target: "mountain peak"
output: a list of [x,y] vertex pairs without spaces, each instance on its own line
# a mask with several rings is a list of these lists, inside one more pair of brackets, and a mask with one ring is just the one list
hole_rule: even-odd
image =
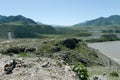
[[112,16],[108,16],[111,17],[120,17],[120,15],[110,15]]
[[120,25],[120,15],[112,15],[108,17],[100,17],[96,19],[84,22],[85,23],[81,23],[74,25],[77,26],[107,26],[116,25]]
[[17,24],[26,24],[28,25],[31,24],[29,25],[34,24],[38,24],[36,22],[29,18],[27,18],[21,15],[13,16],[8,16],[8,17],[0,15],[0,22],[1,24],[5,23],[9,24],[7,23],[11,23],[14,24],[12,23]]

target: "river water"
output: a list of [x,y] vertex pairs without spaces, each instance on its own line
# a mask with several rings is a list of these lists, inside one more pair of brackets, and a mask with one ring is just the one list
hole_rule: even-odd
[[112,41],[110,42],[105,42],[93,43],[89,43],[88,46],[90,47],[98,50],[105,55],[111,58],[120,64],[120,41]]

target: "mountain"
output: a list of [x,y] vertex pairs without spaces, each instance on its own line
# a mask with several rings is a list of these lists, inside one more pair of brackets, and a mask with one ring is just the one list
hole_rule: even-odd
[[7,38],[8,36],[8,32],[11,32],[12,33],[12,37],[15,38],[36,38],[41,37],[41,34],[54,34],[58,31],[53,27],[48,25],[15,25],[4,24],[0,25],[0,38]]
[[36,22],[31,19],[25,17],[21,15],[13,16],[7,16],[9,17],[0,15],[0,24],[14,24],[16,25],[21,24],[19,25],[23,24],[30,25],[38,24]]
[[57,30],[53,27],[49,25],[45,25],[39,22],[39,24],[33,20],[25,17],[21,15],[13,16],[4,16],[0,15],[0,38],[7,38],[8,32],[11,32],[12,36],[12,37],[17,38],[36,38],[41,37],[41,34],[52,34],[57,32]]
[[38,21],[39,22],[35,22],[39,25],[44,25],[44,24]]
[[0,20],[6,18],[6,16],[4,16],[0,15]]
[[118,15],[111,15],[113,16],[106,17],[102,17],[92,20],[81,23],[76,24],[73,26],[110,26],[117,25],[115,26],[120,25],[120,16]]

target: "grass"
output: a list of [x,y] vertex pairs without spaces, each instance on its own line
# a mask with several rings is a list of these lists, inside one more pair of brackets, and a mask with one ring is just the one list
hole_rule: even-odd
[[106,74],[105,77],[107,77],[107,80],[120,80],[120,77],[112,76],[110,74],[115,71],[116,72],[119,74],[120,74],[120,70],[113,68],[105,67],[96,66],[92,67],[89,67],[87,68],[89,73],[90,77],[92,77],[96,75],[103,75],[105,73]]
[[22,52],[17,55],[20,57],[28,57],[28,54],[24,52]]
[[[50,49],[54,46],[55,46],[54,44],[60,41],[61,39],[62,41],[62,38],[58,38],[56,39],[54,35],[48,38],[38,39],[18,39],[13,42],[4,44],[0,43],[0,50],[3,49],[3,50],[9,48],[7,47],[14,46],[12,47],[17,46],[22,46],[29,47],[33,47],[37,48],[38,53],[45,55],[47,55],[51,53],[52,54],[50,51]],[[93,57],[96,56],[92,54],[94,53],[95,54],[97,53],[92,49],[90,49],[87,47],[86,46],[84,43],[79,43],[77,47],[72,51],[71,52],[70,56],[69,54],[70,58],[72,58],[76,60],[72,60],[75,62],[77,62],[77,60],[75,58],[77,57],[73,54],[77,53],[76,54],[78,53],[80,57],[85,58],[86,58],[92,62],[92,61],[96,61],[98,60],[97,57]],[[95,66],[97,67],[88,67],[89,74],[90,76],[99,75],[103,75],[103,73],[106,73],[106,78],[107,76],[108,80],[120,80],[120,78],[118,77],[112,76],[109,74],[113,71],[117,71],[118,74],[120,74],[120,70],[118,71],[114,69],[106,67],[101,67]],[[26,57],[33,56],[36,54],[26,53],[23,52],[18,55],[21,57]],[[64,46],[60,44],[57,46],[60,47],[62,51],[70,51],[70,49],[69,49]],[[90,54],[91,53],[92,55],[91,59],[90,56],[87,54]],[[57,63],[57,65],[61,66],[61,64]],[[47,44],[45,44],[42,42],[47,42]],[[30,66],[31,68],[31,63]],[[36,51],[35,53],[37,53]]]
[[116,71],[112,71],[110,74],[110,76],[117,77],[119,77],[119,73]]

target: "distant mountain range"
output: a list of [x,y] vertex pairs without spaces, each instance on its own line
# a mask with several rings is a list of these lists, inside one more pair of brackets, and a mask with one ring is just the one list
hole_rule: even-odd
[[41,34],[52,34],[57,32],[57,30],[53,27],[49,25],[42,24],[41,22],[36,22],[33,20],[29,18],[27,18],[21,15],[13,16],[4,16],[0,15],[0,38],[7,38],[8,32],[11,32],[13,37],[16,38],[32,38],[41,37]]
[[82,23],[75,24],[74,26],[113,26],[114,25],[115,26],[120,25],[120,16],[118,15],[111,15],[113,16],[106,17],[102,17],[92,20],[87,21]]
[[[6,16],[0,15],[0,38],[7,38],[8,31],[9,32],[11,32],[12,33],[14,38],[32,38],[41,37],[41,34],[59,34],[63,33],[62,34],[66,33],[70,34],[69,33],[77,32],[76,31],[72,31],[74,30],[68,27],[69,28],[62,28],[66,26],[49,25],[42,24],[41,22],[36,22],[33,20],[29,18],[27,18],[21,15],[13,16]],[[107,17],[101,17],[93,20],[87,21],[83,23],[79,23],[73,26],[79,26],[77,27],[83,26],[81,27],[89,26],[87,27],[92,26],[105,26],[103,27],[108,26],[120,26],[120,16],[118,15],[112,15],[112,16],[105,18]]]
[[19,25],[23,24],[28,25],[33,25],[38,24],[36,22],[29,18],[27,18],[21,15],[13,16],[7,16],[9,17],[0,15],[0,24],[12,24]]

